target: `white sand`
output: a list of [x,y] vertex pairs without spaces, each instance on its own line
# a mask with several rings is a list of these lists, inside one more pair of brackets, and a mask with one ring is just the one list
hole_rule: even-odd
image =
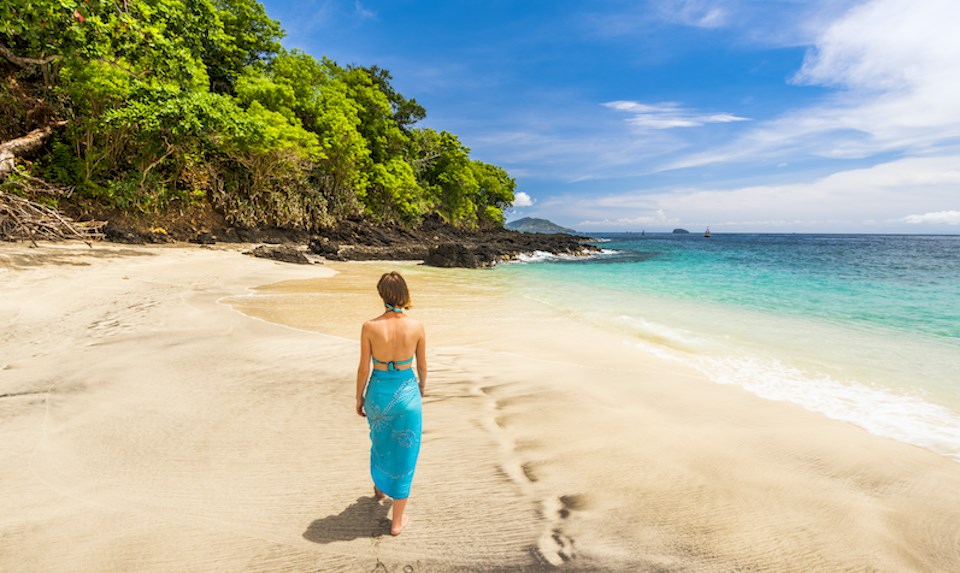
[[[765,401],[734,387],[712,385],[698,373],[642,353],[617,338],[513,297],[494,272],[427,269],[407,264],[348,264],[302,267],[240,256],[237,248],[95,246],[68,244],[34,248],[0,244],[0,553],[0,571],[358,571],[540,569],[555,563],[568,570],[706,571],[960,571],[960,465],[936,454],[875,436],[792,405]],[[373,286],[381,271],[399,267],[413,287],[416,315],[427,323],[431,372],[425,404],[424,444],[409,507],[413,522],[398,539],[386,535],[389,504],[373,502],[369,480],[366,422],[352,412],[359,323],[380,310]],[[262,289],[268,296],[245,296],[248,287],[304,278]]]

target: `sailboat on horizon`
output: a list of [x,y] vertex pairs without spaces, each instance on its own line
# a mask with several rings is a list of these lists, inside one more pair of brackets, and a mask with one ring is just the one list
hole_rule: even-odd
[[708,238],[711,237],[711,234],[709,226],[707,226],[704,235],[704,237]]

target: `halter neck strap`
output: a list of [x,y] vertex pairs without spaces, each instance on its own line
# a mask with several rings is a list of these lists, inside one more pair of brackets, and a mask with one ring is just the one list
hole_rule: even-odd
[[393,312],[398,313],[403,313],[404,309],[400,307],[396,307],[389,304],[385,303],[385,308]]

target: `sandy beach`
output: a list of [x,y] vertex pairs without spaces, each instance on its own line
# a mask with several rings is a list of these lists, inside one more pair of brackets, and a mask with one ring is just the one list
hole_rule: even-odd
[[[62,572],[487,571],[493,570],[646,571],[821,571],[960,572],[960,464],[924,449],[882,438],[791,404],[764,400],[737,388],[710,383],[702,373],[641,351],[613,334],[518,297],[494,271],[431,269],[410,263],[344,263],[298,266],[244,256],[240,246],[131,246],[66,244],[0,246],[0,571]],[[427,324],[430,373],[424,405],[423,447],[408,510],[413,521],[399,538],[388,535],[389,502],[378,503],[371,495],[366,422],[352,411],[360,323],[380,312],[375,279],[390,268],[402,271],[412,288],[415,315]]]

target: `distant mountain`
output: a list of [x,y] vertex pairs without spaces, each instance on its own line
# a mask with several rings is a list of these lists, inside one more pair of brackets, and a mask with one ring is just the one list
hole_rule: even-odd
[[689,234],[690,232],[691,231],[681,228],[675,228],[672,232],[672,233],[677,234]]
[[526,217],[505,224],[506,229],[529,233],[545,233],[549,234],[556,233],[577,234],[575,230],[563,227],[545,219]]

